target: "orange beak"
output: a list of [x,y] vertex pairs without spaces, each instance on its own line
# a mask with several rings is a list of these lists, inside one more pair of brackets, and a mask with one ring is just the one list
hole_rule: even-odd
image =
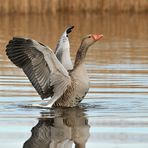
[[102,34],[98,35],[100,34],[93,34],[92,37],[95,41],[99,40],[104,36]]

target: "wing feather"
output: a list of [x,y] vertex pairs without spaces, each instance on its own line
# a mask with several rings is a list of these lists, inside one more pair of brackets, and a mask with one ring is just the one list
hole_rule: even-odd
[[17,66],[23,69],[24,72],[38,93],[41,97],[42,98],[46,98],[51,97],[55,98],[55,102],[66,90],[67,86],[71,84],[71,79],[67,71],[59,61],[56,57],[55,55],[50,48],[34,40],[24,38],[14,37],[13,39],[9,41],[8,45],[6,47],[6,52],[10,60]]
[[73,68],[73,66],[70,55],[70,45],[68,35],[72,30],[74,27],[75,26],[69,26],[64,32],[61,36],[57,44],[57,46],[55,50],[55,53],[57,58],[67,70],[72,70]]

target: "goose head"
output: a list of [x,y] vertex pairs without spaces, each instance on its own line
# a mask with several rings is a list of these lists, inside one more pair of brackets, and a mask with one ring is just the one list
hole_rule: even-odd
[[101,39],[103,36],[102,34],[88,34],[90,35],[85,35],[87,36],[83,37],[81,44],[81,46],[87,48],[93,44],[97,41]]
[[101,39],[103,36],[102,34],[88,34],[90,35],[86,35],[86,36],[82,38],[81,44],[77,52],[75,61],[74,68],[78,67],[79,64],[80,66],[81,62],[82,64],[84,60],[87,52],[88,48],[92,45],[97,41]]

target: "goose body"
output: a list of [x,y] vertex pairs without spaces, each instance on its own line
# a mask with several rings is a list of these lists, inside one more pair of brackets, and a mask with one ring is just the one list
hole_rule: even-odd
[[55,106],[72,107],[77,106],[85,96],[87,93],[89,89],[89,80],[87,72],[84,64],[81,65],[75,70],[70,71],[69,74],[71,78],[71,85],[68,86],[66,90],[63,94],[54,104],[54,106]]
[[6,52],[9,59],[17,66],[23,69],[24,72],[42,99],[46,98],[50,98],[47,104],[43,105],[38,105],[36,106],[43,107],[50,107],[54,106],[69,107],[73,107],[78,105],[79,103],[85,96],[88,91],[89,87],[89,81],[87,73],[84,62],[87,50],[89,46],[90,46],[102,37],[102,35],[88,35],[83,38],[79,49],[78,50],[76,57],[74,66],[72,70],[67,70],[58,59],[54,53],[49,47],[42,44],[36,41],[31,39],[14,37],[13,39],[9,41],[8,45],[6,47]]

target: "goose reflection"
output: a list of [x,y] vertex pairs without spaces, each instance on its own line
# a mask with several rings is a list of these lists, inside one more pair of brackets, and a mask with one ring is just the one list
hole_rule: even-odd
[[76,148],[85,148],[86,143],[89,136],[89,130],[90,126],[88,125],[88,121],[84,112],[84,109],[77,107],[78,108],[58,109],[55,110],[57,116],[59,112],[60,114],[60,115],[56,117],[46,118],[44,117],[48,115],[44,113],[43,113],[41,118],[35,127],[33,127],[31,131],[32,133],[31,137],[25,142],[23,148],[72,148],[73,146]]

